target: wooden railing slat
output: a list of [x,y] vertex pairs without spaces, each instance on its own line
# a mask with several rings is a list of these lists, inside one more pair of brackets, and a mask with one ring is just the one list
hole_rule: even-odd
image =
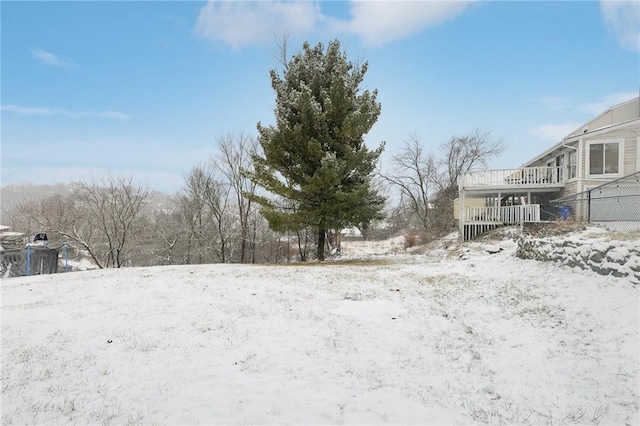
[[539,167],[534,167],[511,169],[472,171],[464,173],[460,178],[463,187],[472,186],[499,186],[522,185],[553,184],[564,183],[564,176],[568,173],[564,173],[564,167],[553,167],[541,166]]
[[465,207],[464,212],[464,222],[491,222],[511,224],[518,224],[524,222],[536,222],[540,221],[540,204],[533,204],[531,205],[501,206],[501,207],[492,206],[484,207]]

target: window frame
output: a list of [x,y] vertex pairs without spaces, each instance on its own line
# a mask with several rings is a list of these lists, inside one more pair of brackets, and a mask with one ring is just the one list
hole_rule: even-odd
[[[624,139],[603,139],[601,140],[595,140],[587,141],[585,146],[586,156],[585,173],[588,178],[609,178],[622,177],[624,173]],[[605,173],[606,164],[606,160],[603,156],[603,173],[599,174],[595,174],[591,173],[591,145],[603,145],[603,153],[606,152],[604,148],[604,144],[612,144],[617,142],[618,146],[618,173]]]
[[554,166],[557,174],[556,178],[558,182],[565,182],[566,180],[564,177],[566,173],[567,161],[567,153],[568,152],[564,151],[559,154],[555,156],[554,162]]
[[[579,166],[578,162],[579,156],[579,152],[577,148],[574,148],[567,151],[566,156],[567,181],[572,181],[578,179]],[[573,177],[571,171],[572,171],[571,167],[572,167],[571,161],[572,153],[575,161],[573,165]]]

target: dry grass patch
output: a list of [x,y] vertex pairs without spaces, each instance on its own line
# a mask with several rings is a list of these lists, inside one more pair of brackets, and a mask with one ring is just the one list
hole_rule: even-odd
[[349,258],[345,259],[332,259],[321,262],[316,260],[303,262],[295,261],[297,262],[279,263],[271,263],[262,265],[262,266],[277,267],[310,267],[308,268],[317,267],[340,266],[355,266],[374,267],[390,265],[396,263],[391,260],[393,259],[375,258],[371,259],[355,258]]

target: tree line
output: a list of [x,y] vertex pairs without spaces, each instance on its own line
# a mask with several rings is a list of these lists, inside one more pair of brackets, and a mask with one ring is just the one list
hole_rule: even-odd
[[[387,237],[399,233],[418,233],[425,239],[438,237],[453,227],[453,201],[457,195],[457,179],[465,171],[484,166],[504,149],[504,142],[493,139],[487,131],[476,130],[465,136],[453,137],[436,152],[430,151],[417,136],[411,137],[392,158],[390,170],[380,170],[378,161],[384,149],[384,141],[371,151],[363,141],[381,113],[376,90],[361,89],[369,63],[349,61],[338,40],[313,46],[304,43],[301,51],[288,58],[285,37],[279,46],[282,69],[269,72],[276,101],[274,125],[257,124],[258,137],[230,134],[217,139],[214,153],[208,161],[195,165],[185,177],[182,187],[172,198],[170,208],[156,209],[150,204],[150,190],[125,177],[111,177],[98,181],[72,183],[70,195],[23,203],[12,211],[14,229],[23,231],[44,230],[54,234],[59,240],[76,244],[99,268],[170,264],[277,262],[294,259],[325,259],[327,249],[339,248],[334,236],[340,229],[356,227],[369,237]],[[384,195],[399,194],[394,200]]]

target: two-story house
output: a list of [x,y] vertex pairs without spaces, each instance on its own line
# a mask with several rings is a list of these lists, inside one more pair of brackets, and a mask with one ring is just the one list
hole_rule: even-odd
[[575,130],[547,150],[516,169],[472,171],[463,174],[459,180],[459,196],[455,209],[461,235],[466,240],[486,231],[503,225],[555,220],[561,212],[550,201],[582,192],[630,174],[640,171],[640,98],[635,98],[609,109]]

